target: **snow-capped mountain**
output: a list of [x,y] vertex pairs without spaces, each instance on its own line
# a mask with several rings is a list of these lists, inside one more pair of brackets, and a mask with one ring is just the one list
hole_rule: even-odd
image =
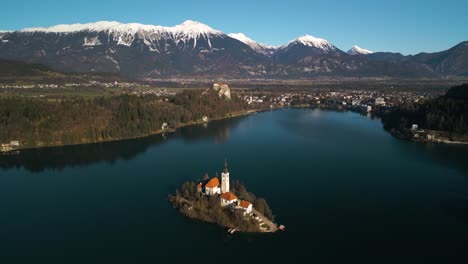
[[[126,24],[113,21],[105,21],[82,24],[60,25],[44,28],[28,28],[17,31],[0,31],[0,59],[6,59],[41,63],[60,71],[87,72],[103,72],[116,73],[137,78],[179,76],[231,77],[249,77],[286,78],[316,76],[384,76],[425,77],[440,74],[467,74],[463,67],[466,61],[466,45],[462,45],[448,53],[426,54],[411,56],[398,56],[376,53],[365,56],[352,56],[342,51],[326,40],[308,35],[297,38],[277,48],[258,43],[241,33],[227,34],[199,22],[188,20],[181,24],[171,27],[133,23]],[[362,55],[366,50],[354,46],[355,51]],[[447,60],[452,66],[444,64]]]
[[245,44],[219,31],[199,22],[188,20],[179,25],[167,27],[134,23],[126,24],[109,21],[105,21],[83,24],[59,25],[46,28],[29,28],[4,34],[0,43],[0,58],[40,62],[63,71],[92,71],[121,73],[134,76],[154,76],[180,74],[191,74],[208,73],[213,74],[226,73],[230,74],[249,71],[255,74],[255,70],[250,69],[245,65],[254,65],[259,62],[263,62],[265,56],[255,51]]
[[145,32],[157,32],[164,33],[162,32],[177,34],[193,35],[197,36],[200,34],[221,34],[223,33],[199,22],[190,20],[187,20],[181,24],[171,27],[167,27],[156,25],[148,25],[136,23],[127,23],[127,24],[114,21],[102,21],[82,24],[78,23],[76,24],[62,24],[44,28],[45,27],[27,28],[20,30],[20,32],[26,32],[33,33],[37,32],[54,33],[69,33],[83,31],[99,32],[103,31],[110,32],[128,33]]
[[365,55],[375,53],[369,50],[365,49],[364,49],[356,45],[354,45],[351,49],[346,52],[351,55],[356,55],[360,54],[361,55]]
[[281,47],[282,48],[286,48],[295,45],[302,45],[304,46],[316,48],[322,50],[326,52],[331,51],[335,51],[338,49],[337,48],[326,40],[321,38],[319,38],[309,35],[304,35],[287,43],[287,44]]
[[309,35],[304,35],[287,43],[287,44],[279,47],[277,51],[274,55],[275,62],[284,64],[300,62],[300,61],[307,60],[311,58],[325,55],[330,56],[334,56],[342,54],[343,52],[326,40],[321,38],[317,38]]
[[246,36],[245,34],[241,33],[231,33],[227,35],[232,38],[236,39],[244,43],[250,47],[254,50],[260,53],[267,55],[271,55],[276,49],[275,47],[264,44],[259,43]]
[[[131,23],[125,24],[114,21],[104,21],[82,24],[65,24],[44,28],[25,28],[19,32],[32,34],[37,33],[54,33],[56,34],[63,33],[67,34],[83,32],[92,33],[100,33],[104,32],[113,35],[113,40],[117,42],[118,45],[123,45],[130,46],[137,37],[137,34],[147,40],[146,44],[151,45],[152,40],[163,38],[171,38],[177,42],[181,41],[185,43],[192,41],[195,48],[197,43],[196,40],[201,38],[208,40],[213,36],[223,36],[223,33],[197,21],[187,20],[181,24],[171,27],[166,27],[154,25],[147,25],[136,23]],[[86,45],[90,46],[89,41],[83,40]]]

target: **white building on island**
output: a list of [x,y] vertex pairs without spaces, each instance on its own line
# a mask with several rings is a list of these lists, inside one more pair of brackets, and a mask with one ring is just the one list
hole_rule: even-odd
[[219,179],[217,177],[213,177],[215,178],[210,179],[205,186],[205,194],[211,196],[216,194],[220,194],[221,192]]
[[245,211],[244,214],[248,214],[252,213],[252,209],[253,207],[251,203],[245,200],[242,200],[241,202],[240,200],[239,207]]
[[222,206],[226,206],[235,203],[237,200],[237,196],[230,192],[224,192],[220,197]]

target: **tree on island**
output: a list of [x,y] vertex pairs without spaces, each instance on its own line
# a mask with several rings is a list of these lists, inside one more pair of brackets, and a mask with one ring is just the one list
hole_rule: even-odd
[[233,180],[231,188],[233,193],[235,193],[240,198],[244,200],[250,201],[253,205],[254,208],[269,219],[274,222],[275,218],[268,204],[265,199],[260,197],[258,198],[252,193],[247,191],[245,187],[240,181],[236,180]]
[[[234,228],[246,232],[261,232],[258,222],[252,217],[246,216],[243,210],[239,210],[234,207],[224,206],[221,205],[219,197],[215,195],[213,196],[204,195],[197,191],[197,183],[190,181],[186,181],[176,191],[174,195],[169,195],[169,200],[172,204],[174,208],[176,208],[184,215],[190,218],[217,224],[225,227]],[[240,198],[250,201],[258,211],[273,221],[274,217],[269,206],[263,198],[256,198],[254,194],[247,191],[244,185],[237,181],[233,181],[231,188],[231,192],[238,194]]]
[[264,198],[259,198],[255,200],[254,204],[253,204],[256,209],[257,210],[262,214],[272,221],[274,222],[275,218],[272,212],[272,211]]

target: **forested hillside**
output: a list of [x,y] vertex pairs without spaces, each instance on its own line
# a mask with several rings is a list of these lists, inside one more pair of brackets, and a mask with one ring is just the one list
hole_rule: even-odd
[[407,134],[413,123],[417,124],[420,128],[424,129],[444,131],[454,133],[461,135],[468,135],[468,83],[463,85],[451,88],[445,95],[437,98],[420,103],[406,104],[400,106],[385,114],[382,118],[385,128],[389,130],[398,131],[403,134]]
[[209,90],[203,94],[201,90],[186,90],[167,100],[151,96],[143,97],[131,96],[105,97],[93,99],[81,99],[50,101],[44,99],[15,97],[5,98],[0,98],[0,142],[7,142],[18,139],[23,147],[77,144],[137,137],[153,134],[159,132],[163,123],[168,123],[171,129],[182,124],[200,120],[204,115],[211,119],[224,117],[231,113],[247,109],[247,105],[234,96],[231,101],[220,97],[215,91]]

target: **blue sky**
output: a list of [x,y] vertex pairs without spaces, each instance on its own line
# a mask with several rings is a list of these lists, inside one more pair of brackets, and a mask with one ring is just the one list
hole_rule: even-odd
[[388,1],[369,0],[357,1],[313,1],[291,0],[273,1],[259,0],[199,1],[167,0],[163,1],[153,0],[91,0],[72,1],[56,0],[26,1],[17,0],[1,2],[0,29],[15,30],[27,27],[50,26],[57,24],[82,23],[104,20],[173,26],[188,19],[197,20],[226,33],[242,32],[253,39],[271,45],[281,45],[304,34],[308,34],[326,39],[342,50],[347,50],[354,44],[375,51],[389,51],[407,54],[445,50],[468,38],[468,1],[464,0],[454,1],[412,0],[402,1],[398,0]]

